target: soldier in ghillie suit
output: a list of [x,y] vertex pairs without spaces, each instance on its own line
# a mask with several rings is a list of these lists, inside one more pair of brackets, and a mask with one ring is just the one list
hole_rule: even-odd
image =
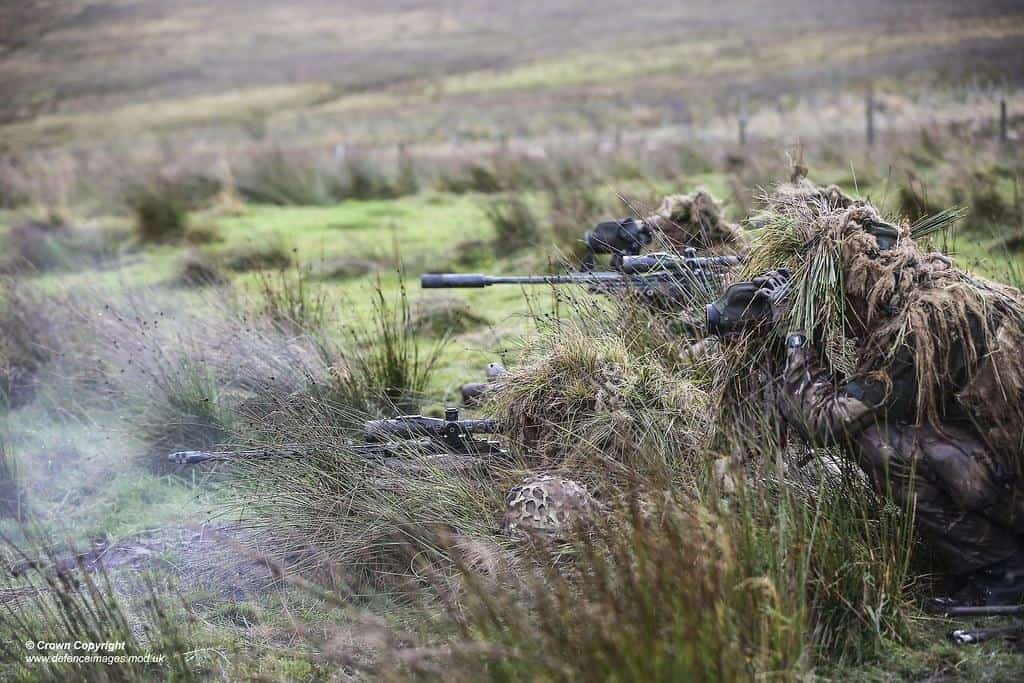
[[647,217],[644,222],[668,245],[678,250],[689,247],[701,250],[717,250],[723,247],[732,251],[744,251],[747,243],[746,236],[742,229],[724,218],[720,206],[710,194],[702,190],[688,195],[672,195],[665,197],[655,213]]
[[773,296],[777,329],[787,331],[785,368],[775,394],[784,420],[814,446],[837,446],[863,469],[877,491],[914,510],[916,529],[935,557],[945,566],[957,592],[946,603],[992,604],[1017,603],[1024,597],[1024,293],[960,271],[945,255],[923,251],[908,228],[886,224],[871,205],[859,201],[845,207],[815,200],[785,208],[767,243],[752,254],[750,268],[762,268],[772,261],[792,272],[786,296]]

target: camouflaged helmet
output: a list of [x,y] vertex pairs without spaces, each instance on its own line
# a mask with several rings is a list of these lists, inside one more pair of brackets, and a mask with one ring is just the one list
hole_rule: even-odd
[[586,519],[596,508],[596,502],[584,486],[574,481],[550,474],[532,475],[513,488],[506,495],[506,507],[502,527],[504,533],[515,536],[523,536],[538,532],[558,536],[568,527]]

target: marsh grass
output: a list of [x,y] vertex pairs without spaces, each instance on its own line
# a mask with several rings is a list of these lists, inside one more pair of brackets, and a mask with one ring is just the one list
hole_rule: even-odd
[[[818,662],[849,665],[871,659],[884,644],[907,637],[905,586],[910,543],[906,516],[881,506],[855,482],[801,475],[802,485],[762,471],[762,478],[750,477],[738,494],[724,498],[697,479],[690,486],[666,489],[664,481],[641,476],[629,487],[605,492],[601,513],[559,540],[541,536],[513,542],[484,529],[482,539],[492,536],[487,562],[481,562],[481,538],[471,544],[450,525],[404,526],[406,536],[397,544],[419,559],[420,589],[412,594],[420,617],[415,629],[398,632],[376,620],[371,621],[382,649],[364,666],[369,674],[397,679],[492,680],[705,680],[798,679],[811,673]],[[416,506],[422,493],[398,502],[379,492],[377,511],[403,518],[429,512]],[[335,652],[336,659],[353,663],[356,653]],[[462,529],[472,528],[469,518],[458,516]]]
[[226,285],[227,281],[223,274],[213,261],[199,252],[190,249],[181,260],[177,268],[178,272],[171,280],[172,284],[183,287],[196,288]]
[[508,188],[502,181],[494,167],[482,162],[474,162],[451,171],[442,172],[438,179],[438,189],[455,194],[461,194],[472,192],[483,194],[491,194],[501,192]]
[[49,310],[43,298],[29,289],[25,284],[14,278],[0,279],[0,407],[11,409],[22,406],[32,400],[38,383],[38,375],[52,358],[57,345],[58,336]]
[[332,203],[335,199],[331,194],[329,184],[316,166],[303,159],[292,158],[286,155],[282,149],[274,147],[255,156],[247,167],[239,173],[237,181],[238,192],[247,202],[285,205],[318,205]]
[[[857,472],[837,466],[828,452],[799,469],[799,453],[768,440],[733,439],[728,425],[715,425],[713,371],[701,359],[715,350],[693,351],[691,360],[646,346],[673,333],[637,331],[632,343],[607,331],[621,328],[617,311],[570,301],[560,318],[538,320],[540,333],[525,339],[518,366],[485,409],[503,422],[515,458],[480,471],[451,470],[410,454],[386,464],[364,460],[350,444],[361,416],[318,399],[299,407],[273,435],[282,443],[303,443],[308,458],[239,462],[230,479],[240,493],[235,503],[279,557],[292,557],[294,570],[319,579],[349,602],[368,590],[399,594],[416,605],[413,629],[396,633],[375,621],[379,654],[333,652],[337,661],[362,661],[372,675],[477,680],[482,676],[511,680],[605,680],[609,679],[744,680],[760,677],[800,678],[821,662],[856,663],[872,657],[884,643],[906,638],[911,515],[877,499]],[[602,504],[600,517],[567,538],[517,541],[497,531],[503,495],[527,471],[541,469],[584,481]],[[707,435],[713,427],[727,437],[714,443]],[[729,461],[726,485],[716,464]]]
[[800,670],[802,647],[798,623],[785,600],[766,580],[747,580],[742,560],[722,518],[698,504],[653,493],[624,502],[582,534],[562,546],[539,541],[523,552],[525,564],[533,568],[496,581],[467,570],[460,603],[447,603],[444,615],[453,642],[444,648],[411,647],[401,654],[415,673],[471,681],[476,671],[498,680],[743,680],[767,674],[784,677]]
[[621,337],[603,333],[591,334],[567,319],[547,334],[534,340],[521,362],[501,384],[489,402],[490,412],[499,419],[507,436],[535,467],[571,470],[596,485],[645,477],[660,478],[668,482],[677,477],[690,478],[697,461],[692,459],[709,433],[709,395],[683,371],[674,373],[663,366],[655,355],[629,348]]
[[474,312],[472,308],[461,299],[447,296],[422,296],[415,302],[409,322],[410,328],[415,334],[435,338],[443,338],[461,334],[489,323],[487,318]]

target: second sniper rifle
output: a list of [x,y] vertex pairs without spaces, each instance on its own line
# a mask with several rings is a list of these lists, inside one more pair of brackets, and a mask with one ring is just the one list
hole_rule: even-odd
[[[445,418],[435,418],[413,415],[368,421],[363,425],[363,443],[349,443],[341,449],[361,458],[389,465],[411,455],[429,457],[461,457],[476,461],[485,456],[505,457],[507,453],[497,441],[477,438],[477,434],[493,434],[499,430],[495,420],[477,419],[460,419],[457,408],[445,409]],[[283,459],[307,457],[317,449],[306,446],[293,448],[285,446],[261,449],[225,451],[180,451],[167,456],[172,464],[192,465],[210,462],[257,459]],[[466,465],[475,464],[467,460]]]
[[653,306],[663,309],[678,309],[693,301],[717,296],[722,288],[723,277],[728,270],[740,263],[739,258],[734,256],[700,257],[693,248],[687,248],[682,255],[666,253],[652,253],[644,255],[623,255],[614,260],[610,270],[604,271],[591,270],[553,275],[512,275],[506,276],[481,274],[429,273],[421,275],[421,287],[426,288],[477,288],[507,284],[530,285],[549,285],[578,284],[587,286],[591,292],[603,294],[622,293],[634,293]]

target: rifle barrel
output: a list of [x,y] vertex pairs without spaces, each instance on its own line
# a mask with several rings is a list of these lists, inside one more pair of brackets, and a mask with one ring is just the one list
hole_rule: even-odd
[[721,256],[701,257],[656,253],[642,256],[623,256],[620,269],[607,271],[587,271],[550,275],[501,275],[446,273],[426,273],[421,276],[421,287],[425,289],[436,288],[480,288],[496,285],[546,285],[577,284],[606,286],[610,285],[625,286],[642,285],[658,278],[664,279],[675,278],[684,279],[700,277],[710,273],[718,273],[741,263],[737,256]]
[[531,285],[586,284],[595,284],[621,281],[625,275],[616,271],[596,271],[554,275],[526,275],[494,276],[482,274],[430,273],[421,275],[421,287],[425,289],[434,288],[480,288],[496,285],[514,284]]

